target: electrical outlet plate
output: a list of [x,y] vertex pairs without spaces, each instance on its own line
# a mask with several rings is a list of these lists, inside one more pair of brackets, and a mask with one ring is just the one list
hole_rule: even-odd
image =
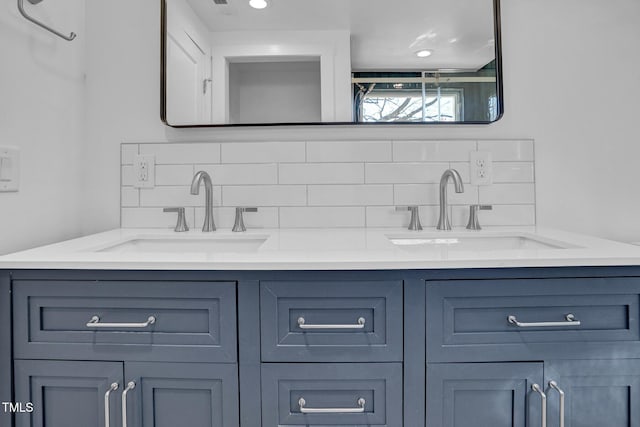
[[20,161],[20,153],[18,148],[3,146],[0,149],[0,192],[17,192],[19,189]]
[[133,186],[136,188],[151,188],[155,187],[155,156],[151,155],[136,155],[134,158],[133,165],[134,181]]
[[472,185],[491,185],[493,182],[493,169],[491,152],[485,151],[472,151],[470,154],[470,179]]

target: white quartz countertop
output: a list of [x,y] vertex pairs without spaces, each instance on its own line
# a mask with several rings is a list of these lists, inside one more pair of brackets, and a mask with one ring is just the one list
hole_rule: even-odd
[[[531,267],[574,266],[607,266],[640,265],[640,247],[562,231],[538,228],[506,228],[502,227],[476,231],[459,230],[414,232],[403,229],[261,229],[238,233],[225,230],[207,233],[196,230],[183,233],[157,229],[118,229],[8,255],[0,257],[0,269],[89,269],[112,270],[362,270]],[[392,244],[389,238],[454,239],[469,237],[517,236],[534,238],[546,243],[559,244],[565,248],[512,249],[475,249],[455,250],[445,244],[430,250],[414,250]],[[108,252],[109,248],[133,241],[148,241],[154,239],[171,243],[173,239],[198,243],[209,239],[265,241],[259,247],[242,251],[200,250],[178,245],[173,249],[151,252],[142,248]]]

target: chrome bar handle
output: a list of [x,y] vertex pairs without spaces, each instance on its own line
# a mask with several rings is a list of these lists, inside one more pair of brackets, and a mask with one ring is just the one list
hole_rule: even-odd
[[93,316],[90,320],[86,325],[87,328],[133,328],[140,329],[149,327],[151,325],[155,324],[156,320],[156,316],[149,316],[146,322],[140,323],[100,323],[100,319],[99,316]]
[[536,383],[534,383],[531,387],[532,390],[537,393],[541,396],[541,400],[542,406],[541,410],[542,420],[541,427],[546,427],[547,425],[547,397],[546,395],[540,386]]
[[556,381],[552,380],[548,382],[549,386],[549,387],[555,390],[559,393],[560,409],[559,408],[560,416],[560,427],[564,427],[565,425],[565,394],[563,390],[559,388],[559,387]]
[[358,318],[357,324],[306,324],[304,317],[299,317],[297,320],[298,327],[303,330],[307,329],[364,329],[366,321],[363,317]]
[[521,328],[536,327],[555,327],[576,326],[580,326],[582,321],[575,320],[575,316],[570,313],[565,316],[565,321],[553,322],[522,322],[518,321],[515,315],[509,315],[507,318],[508,322],[511,324]]
[[112,391],[116,391],[119,387],[118,383],[116,382],[115,382],[111,384],[109,388],[106,392],[104,396],[104,408],[105,414],[104,412],[105,420],[105,427],[110,427],[110,395]]
[[365,406],[366,402],[364,398],[358,398],[357,403],[358,407],[354,408],[307,408],[305,399],[301,397],[298,401],[299,408],[301,413],[306,414],[336,414],[359,413],[365,413]]
[[134,381],[130,381],[125,389],[122,394],[122,427],[127,427],[127,395],[129,391],[134,389],[136,387],[136,383]]

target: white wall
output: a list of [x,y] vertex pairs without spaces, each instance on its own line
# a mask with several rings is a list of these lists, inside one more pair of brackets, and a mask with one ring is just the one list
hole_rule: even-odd
[[0,7],[0,144],[18,146],[21,150],[20,192],[16,193],[0,193],[0,254],[74,237],[80,234],[80,158],[83,138],[84,104],[84,0],[55,0],[32,6],[26,1],[25,7],[32,14],[65,33],[75,31],[80,35],[72,42],[67,42],[48,33],[25,20],[18,12],[15,1],[4,1]]
[[322,113],[321,98],[321,65],[318,57],[318,61],[296,62],[292,61],[233,63],[228,63],[229,75],[228,84],[229,113],[230,123],[299,123],[320,122]]
[[94,0],[87,3],[88,55],[88,147],[85,180],[83,231],[88,233],[119,226],[119,155],[121,142],[199,141],[222,141],[380,139],[512,139],[531,138],[536,140],[537,219],[539,225],[555,227],[621,240],[640,240],[640,222],[635,218],[640,210],[639,177],[640,141],[636,134],[640,79],[636,76],[640,62],[640,51],[636,45],[640,37],[640,2],[633,0],[606,2],[599,0],[504,0],[502,10],[505,102],[506,112],[502,120],[490,126],[457,126],[382,128],[321,127],[181,130],[165,128],[159,120],[159,0]]

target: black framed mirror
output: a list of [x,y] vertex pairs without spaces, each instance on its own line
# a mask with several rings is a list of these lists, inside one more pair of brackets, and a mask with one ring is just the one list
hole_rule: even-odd
[[161,119],[171,127],[198,127],[332,124],[349,125],[422,124],[489,124],[499,119],[503,112],[500,22],[500,0],[396,0],[392,2],[379,0],[161,0]]

